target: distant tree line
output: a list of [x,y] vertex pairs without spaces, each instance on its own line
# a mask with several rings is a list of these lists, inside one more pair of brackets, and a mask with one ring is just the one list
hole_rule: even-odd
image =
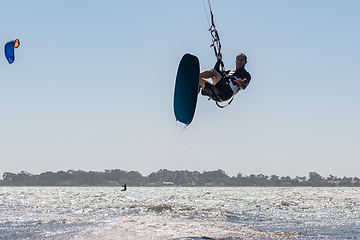
[[133,171],[125,171],[118,169],[113,170],[106,170],[102,172],[91,171],[73,170],[53,172],[47,172],[36,175],[23,171],[17,174],[8,172],[3,173],[3,180],[0,180],[0,186],[118,186],[120,181],[122,183],[126,182],[127,186],[162,186],[166,185],[177,186],[272,186],[311,186],[315,187],[338,186],[360,186],[360,179],[356,177],[347,177],[339,178],[331,175],[326,178],[321,176],[315,172],[310,172],[308,177],[301,177],[297,176],[294,178],[288,177],[281,177],[274,175],[269,176],[261,174],[257,175],[253,174],[246,176],[239,173],[233,177],[228,176],[223,170],[210,171],[201,173],[196,171],[171,171],[166,169],[162,169],[147,176],[142,176],[139,172]]

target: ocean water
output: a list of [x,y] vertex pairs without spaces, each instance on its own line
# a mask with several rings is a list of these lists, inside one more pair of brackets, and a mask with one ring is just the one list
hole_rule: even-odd
[[112,187],[0,187],[0,239],[156,239],[163,240],[216,239],[221,240],[246,239],[360,239],[360,188],[335,188],[287,187],[281,188],[239,187],[130,187],[123,193],[120,188]]

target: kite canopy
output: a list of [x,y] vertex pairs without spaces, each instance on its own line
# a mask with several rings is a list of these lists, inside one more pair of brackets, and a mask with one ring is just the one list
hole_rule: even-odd
[[10,65],[11,64],[14,62],[15,58],[15,56],[14,49],[19,47],[20,45],[20,41],[17,39],[15,39],[10,41],[5,44],[5,56]]

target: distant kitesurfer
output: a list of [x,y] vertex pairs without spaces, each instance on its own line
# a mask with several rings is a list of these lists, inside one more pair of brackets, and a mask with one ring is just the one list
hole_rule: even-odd
[[127,187],[126,183],[124,181],[124,184],[122,184],[119,182],[120,185],[124,187],[121,191],[126,191]]
[[[209,97],[213,100],[217,102],[227,101],[241,90],[245,90],[249,83],[251,79],[250,73],[245,70],[245,66],[247,62],[247,56],[242,53],[238,54],[235,61],[236,65],[236,70],[221,71],[220,66],[222,63],[222,54],[220,53],[217,55],[218,59],[213,69],[206,70],[200,73],[199,86],[199,92],[201,90],[201,94]],[[204,79],[211,79],[212,83],[206,80]]]

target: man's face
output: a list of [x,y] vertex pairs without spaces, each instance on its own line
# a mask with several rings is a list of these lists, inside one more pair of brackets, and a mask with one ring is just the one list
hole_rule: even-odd
[[238,55],[236,58],[235,62],[236,64],[236,69],[244,68],[247,62],[245,59],[245,57],[241,55]]

